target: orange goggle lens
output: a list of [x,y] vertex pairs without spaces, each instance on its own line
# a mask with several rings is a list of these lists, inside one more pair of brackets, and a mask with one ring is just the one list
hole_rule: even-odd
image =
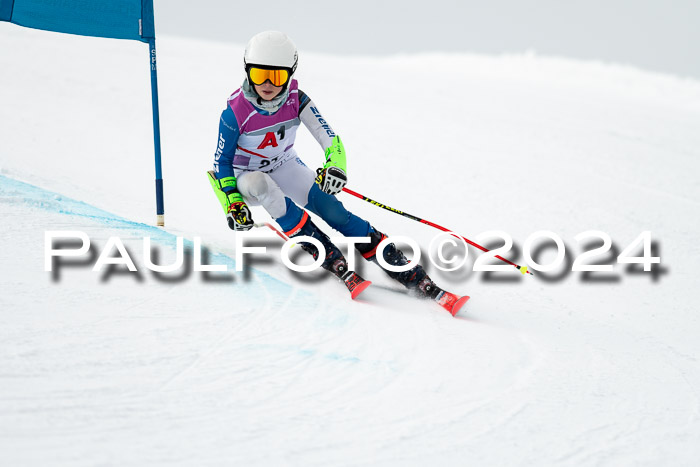
[[253,67],[249,68],[249,77],[253,84],[260,85],[268,80],[275,86],[282,86],[289,80],[289,72],[285,69],[264,69]]

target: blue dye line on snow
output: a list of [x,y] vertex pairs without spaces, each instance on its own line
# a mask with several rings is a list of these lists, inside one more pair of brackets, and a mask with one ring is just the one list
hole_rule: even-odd
[[[0,203],[7,202],[14,204],[22,204],[38,209],[73,217],[84,218],[113,229],[130,229],[132,235],[150,236],[153,241],[165,246],[174,247],[177,236],[154,226],[126,219],[94,206],[30,184],[0,175]],[[272,300],[281,303],[285,302],[285,298],[294,293],[293,286],[254,268],[250,268],[254,274],[263,281],[258,285],[277,297]],[[290,308],[302,311],[308,308],[314,309],[317,305],[318,297],[311,293],[298,291]],[[226,264],[228,271],[235,271],[235,261],[230,257],[222,253],[210,252],[210,264]],[[333,320],[336,327],[342,327],[346,325],[347,319],[347,310],[342,316]],[[342,361],[353,361],[354,357],[346,357],[336,354],[332,354],[326,358]],[[185,240],[184,245],[189,248],[193,245],[192,241]],[[324,320],[324,325],[328,327],[328,322]]]
[[[25,182],[20,181],[0,175],[0,202],[7,200],[13,203],[21,203],[31,207],[70,216],[85,218],[115,229],[132,229],[137,230],[160,244],[173,247],[176,243],[176,236],[160,228],[139,222],[131,221],[81,201],[76,200]],[[210,256],[218,264],[225,264],[229,271],[235,270],[235,261],[229,256],[211,251]],[[265,280],[289,287],[289,285],[253,268],[253,272]],[[184,243],[185,247],[192,247],[194,243],[185,239]]]

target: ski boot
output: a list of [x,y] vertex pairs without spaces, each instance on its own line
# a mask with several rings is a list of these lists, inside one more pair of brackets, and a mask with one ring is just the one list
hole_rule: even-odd
[[[346,259],[336,245],[331,242],[330,238],[317,227],[305,213],[306,220],[301,228],[293,233],[290,238],[301,236],[308,236],[320,241],[326,252],[326,256],[322,264],[322,267],[336,276],[343,282],[348,289],[354,299],[372,283],[364,279],[353,271],[348,270],[348,265]],[[319,250],[313,243],[301,241],[300,244],[303,250],[311,254],[315,261],[319,256]]]
[[[384,270],[388,275],[418,295],[427,298],[434,299],[441,290],[429,277],[421,265],[417,265],[407,271],[399,272]],[[377,246],[387,236],[372,227],[369,236],[371,243],[357,244],[356,248],[362,255],[366,259],[373,262],[381,267],[377,259],[376,254]],[[403,253],[393,243],[389,243],[383,250],[383,255],[385,262],[393,266],[402,266],[408,264],[409,262]]]
[[[417,296],[435,301],[454,316],[470,297],[468,296],[461,297],[446,291],[436,285],[420,265],[403,272],[396,272],[385,270],[388,275],[402,284]],[[378,244],[387,236],[372,227],[369,236],[371,240],[369,243],[355,245],[357,249],[364,258],[380,266],[375,255]],[[383,250],[385,262],[393,266],[401,266],[409,263],[404,254],[391,242]]]

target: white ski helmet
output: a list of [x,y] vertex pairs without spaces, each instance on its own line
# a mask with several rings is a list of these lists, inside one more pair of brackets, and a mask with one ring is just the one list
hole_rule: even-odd
[[298,57],[296,47],[286,34],[278,31],[266,31],[257,34],[250,39],[245,49],[244,58],[244,62],[247,72],[249,65],[260,65],[264,66],[286,68],[290,70],[290,76],[296,69]]

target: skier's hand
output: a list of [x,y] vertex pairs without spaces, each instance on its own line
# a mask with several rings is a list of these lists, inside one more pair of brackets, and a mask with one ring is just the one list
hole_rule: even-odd
[[227,220],[229,227],[233,230],[239,230],[246,231],[251,229],[254,225],[250,210],[244,201],[238,201],[230,204],[228,209]]
[[340,193],[347,182],[347,178],[346,174],[342,169],[332,166],[317,169],[317,175],[315,182],[319,185],[320,189],[326,193],[333,195]]

